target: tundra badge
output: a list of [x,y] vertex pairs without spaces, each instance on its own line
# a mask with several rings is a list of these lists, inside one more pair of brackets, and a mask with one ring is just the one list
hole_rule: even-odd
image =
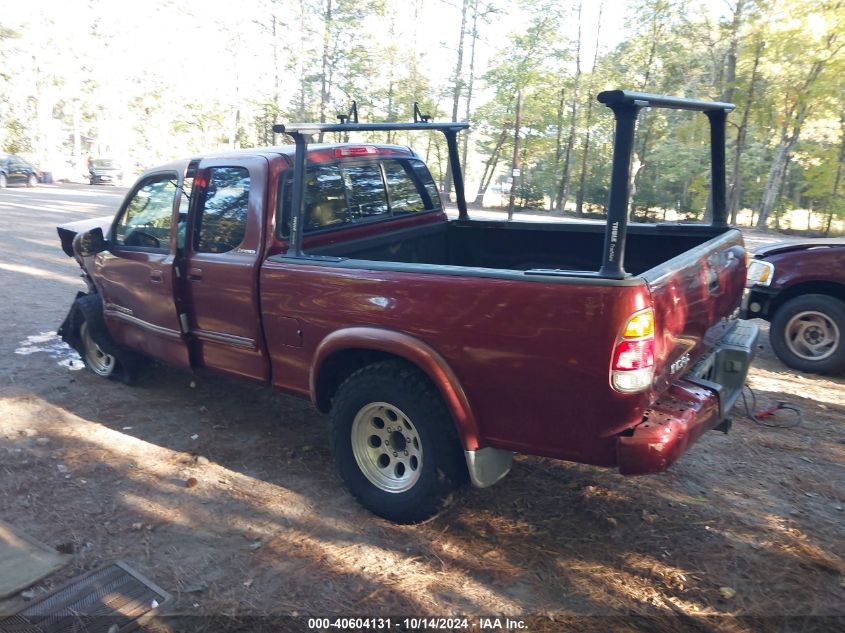
[[670,366],[670,373],[674,374],[681,370],[689,364],[691,359],[689,354],[685,353],[680,357],[673,362]]

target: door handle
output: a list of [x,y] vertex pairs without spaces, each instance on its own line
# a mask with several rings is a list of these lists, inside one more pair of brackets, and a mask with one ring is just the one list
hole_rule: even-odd
[[197,281],[202,279],[203,273],[202,269],[198,268],[190,268],[188,271],[188,275],[189,279]]
[[720,286],[719,276],[718,272],[711,267],[708,266],[707,280],[708,282],[708,292],[713,293],[719,290]]
[[163,283],[164,278],[162,270],[151,270],[149,274],[151,282],[156,283]]

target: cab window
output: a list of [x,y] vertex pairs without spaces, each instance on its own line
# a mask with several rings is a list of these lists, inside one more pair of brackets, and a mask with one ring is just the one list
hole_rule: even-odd
[[389,208],[387,202],[385,187],[379,163],[343,166],[342,171],[349,201],[350,221],[364,221],[388,214]]
[[250,184],[249,171],[243,167],[211,167],[209,171],[208,183],[203,192],[202,203],[198,213],[196,236],[194,247],[196,252],[214,253],[223,253],[233,250],[241,244],[246,232]]
[[114,242],[120,246],[147,248],[165,250],[169,249],[174,199],[177,179],[175,174],[162,174],[151,177],[144,181],[140,187],[131,198],[115,228]]
[[[351,162],[308,166],[306,170],[304,232],[309,232],[374,221],[395,216],[441,209],[440,199],[435,185],[425,165],[419,160],[388,159],[383,161]],[[288,174],[280,180],[280,215],[281,236],[289,236],[292,201],[292,173]]]
[[384,169],[391,209],[394,214],[414,213],[426,210],[427,206],[410,170],[408,163],[395,160],[384,161]]

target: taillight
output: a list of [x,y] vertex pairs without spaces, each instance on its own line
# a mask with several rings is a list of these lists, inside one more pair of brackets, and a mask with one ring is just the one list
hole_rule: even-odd
[[336,148],[335,147],[334,154],[336,158],[355,156],[378,155],[378,148],[371,146],[345,146]]
[[611,373],[612,387],[618,391],[630,393],[642,391],[650,387],[654,373],[654,359],[655,355],[654,340],[654,311],[650,308],[636,312],[628,319],[621,331],[612,355]]

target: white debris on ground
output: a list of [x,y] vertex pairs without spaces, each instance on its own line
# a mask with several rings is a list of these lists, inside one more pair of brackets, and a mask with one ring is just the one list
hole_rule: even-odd
[[54,330],[29,336],[24,340],[19,342],[14,354],[27,355],[35,353],[46,353],[52,358],[56,360],[58,365],[74,371],[84,369],[83,361],[77,352],[63,341]]

